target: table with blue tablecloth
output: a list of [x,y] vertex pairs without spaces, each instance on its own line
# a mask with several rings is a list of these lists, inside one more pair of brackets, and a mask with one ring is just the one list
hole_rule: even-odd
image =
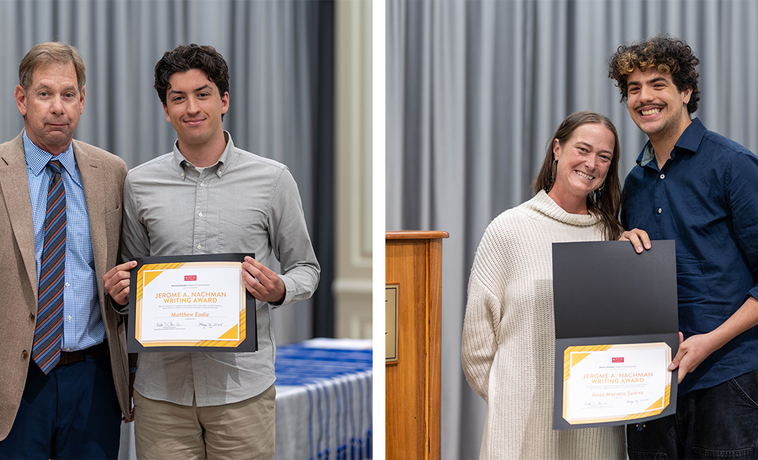
[[277,347],[276,366],[276,459],[371,459],[372,421],[372,352],[370,342],[328,339],[315,339]]
[[[355,460],[372,458],[372,353],[371,340],[331,339],[320,338],[276,347],[276,444],[275,459],[288,460]],[[135,459],[133,424],[122,425],[120,459]]]

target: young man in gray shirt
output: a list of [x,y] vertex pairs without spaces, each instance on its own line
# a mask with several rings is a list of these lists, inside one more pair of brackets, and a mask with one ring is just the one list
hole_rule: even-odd
[[[311,297],[318,284],[320,269],[308,235],[297,185],[286,166],[235,147],[230,134],[222,129],[222,119],[229,106],[227,63],[213,47],[191,44],[166,52],[155,68],[155,86],[168,119],[178,134],[173,151],[130,170],[125,183],[122,259],[127,261],[106,274],[106,285],[115,303],[128,303],[129,270],[136,265],[135,257],[225,253],[253,253],[256,258],[246,257],[242,267],[245,287],[257,300],[258,351],[254,353],[141,353],[134,385],[136,454],[140,459],[187,458],[274,458],[274,366],[275,346],[269,306],[280,306]],[[280,263],[282,275],[268,269],[271,252]]]

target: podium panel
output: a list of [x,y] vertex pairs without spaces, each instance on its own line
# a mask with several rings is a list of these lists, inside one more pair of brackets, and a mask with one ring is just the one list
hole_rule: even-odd
[[386,233],[386,275],[387,297],[388,318],[394,317],[394,324],[390,321],[386,324],[387,336],[396,338],[393,344],[388,343],[387,351],[392,350],[394,354],[387,356],[385,371],[386,399],[386,440],[385,453],[388,460],[418,459],[435,460],[440,458],[440,399],[441,365],[441,275],[442,239],[449,236],[447,232],[429,232],[403,231]]

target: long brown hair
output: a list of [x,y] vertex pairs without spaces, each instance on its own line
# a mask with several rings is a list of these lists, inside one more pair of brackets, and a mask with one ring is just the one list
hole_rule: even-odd
[[579,111],[571,114],[565,118],[547,144],[545,159],[535,182],[534,188],[535,194],[541,190],[550,191],[554,182],[553,169],[554,163],[553,140],[557,139],[562,146],[572,137],[576,129],[585,124],[601,124],[614,134],[614,146],[613,155],[605,181],[600,190],[595,190],[587,196],[587,208],[590,213],[599,217],[603,225],[604,235],[608,240],[615,240],[619,238],[623,230],[618,218],[621,204],[621,190],[618,173],[618,165],[620,154],[619,136],[616,129],[611,120],[600,114],[589,111]]

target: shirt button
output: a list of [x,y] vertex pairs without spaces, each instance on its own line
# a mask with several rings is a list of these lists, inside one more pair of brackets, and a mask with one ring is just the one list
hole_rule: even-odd
[[200,187],[204,187],[204,182],[201,182],[200,185]]
[[202,217],[203,215],[202,211],[201,213],[200,211],[198,214],[198,217]]
[[70,285],[70,283],[66,282],[65,285],[65,287],[69,287]]
[[661,214],[662,212],[662,208],[658,208],[658,213]]
[[661,174],[659,177],[661,178],[659,179],[664,179],[665,178],[665,174]]
[[67,348],[63,351],[67,352],[70,352],[70,348]]
[[72,321],[72,317],[70,314],[67,319],[68,319],[69,323],[70,322]]
[[198,244],[197,247],[197,249],[201,249],[202,248],[201,244]]

